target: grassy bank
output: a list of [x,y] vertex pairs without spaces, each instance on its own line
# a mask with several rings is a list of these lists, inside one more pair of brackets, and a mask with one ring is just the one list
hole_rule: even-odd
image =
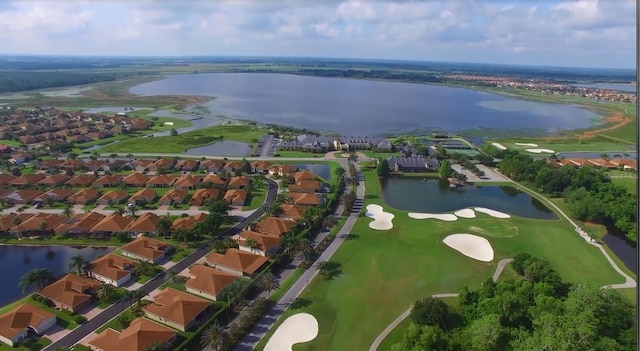
[[[318,337],[310,342],[296,346],[296,350],[366,350],[381,331],[416,300],[437,293],[457,292],[464,286],[475,288],[485,279],[492,276],[498,261],[524,251],[548,259],[566,281],[590,280],[599,285],[624,282],[623,278],[616,273],[599,251],[580,238],[567,223],[561,220],[542,220],[517,217],[498,219],[482,214],[473,219],[460,219],[454,222],[445,222],[434,220],[415,220],[408,217],[407,212],[388,207],[381,201],[379,181],[373,172],[366,170],[366,204],[379,204],[394,215],[394,228],[388,231],[377,231],[369,228],[370,218],[360,217],[352,231],[354,239],[345,242],[331,260],[340,264],[341,274],[331,280],[314,279],[301,296],[309,300],[311,304],[297,310],[288,310],[276,325],[291,315],[300,312],[310,313],[318,319],[320,331]],[[452,233],[472,233],[489,238],[495,252],[495,259],[490,263],[479,262],[466,257],[442,244],[443,238]],[[260,345],[264,347],[267,337]],[[384,300],[384,308],[379,304]]]
[[148,138],[137,138],[124,140],[116,144],[109,145],[99,150],[102,154],[111,152],[118,153],[145,152],[154,153],[182,153],[192,148],[211,144],[223,140],[233,140],[248,143],[253,143],[267,132],[262,128],[250,125],[218,125],[188,132],[173,136],[168,136]]

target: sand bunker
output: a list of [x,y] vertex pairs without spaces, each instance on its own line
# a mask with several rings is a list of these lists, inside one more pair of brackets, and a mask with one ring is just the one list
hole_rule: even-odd
[[479,207],[475,207],[474,210],[491,216],[497,218],[509,218],[512,217],[508,214],[490,209],[486,208]]
[[475,213],[473,209],[468,208],[466,209],[459,210],[453,213],[458,217],[465,218],[474,218],[476,217]]
[[452,214],[442,214],[422,213],[408,213],[408,217],[415,219],[438,219],[444,221],[455,221],[458,219],[456,215]]
[[444,244],[468,257],[484,262],[488,262],[492,261],[494,257],[494,253],[490,243],[488,240],[482,237],[470,234],[452,234],[443,239]]
[[271,337],[264,348],[264,351],[291,351],[294,344],[309,342],[317,337],[319,329],[318,323],[315,317],[307,313],[299,313],[289,317],[282,323]]
[[538,145],[533,143],[515,143],[515,145],[531,147],[538,147]]
[[550,149],[525,149],[525,151],[533,153],[555,153],[555,151]]
[[389,230],[393,228],[392,220],[394,217],[394,215],[390,213],[383,210],[382,206],[374,204],[371,204],[366,207],[367,212],[365,214],[366,216],[375,219],[370,224],[369,222],[369,227],[376,230]]
[[501,144],[499,143],[492,143],[492,145],[501,150],[506,150],[507,148]]

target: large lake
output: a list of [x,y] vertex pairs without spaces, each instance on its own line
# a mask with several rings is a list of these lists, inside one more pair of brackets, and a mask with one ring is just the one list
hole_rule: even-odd
[[510,186],[465,186],[463,190],[452,190],[446,181],[432,180],[434,179],[424,180],[415,178],[392,177],[381,181],[384,202],[395,208],[412,212],[439,213],[451,212],[470,207],[484,207],[517,216],[541,219],[557,219],[555,213],[530,195]]
[[35,268],[49,268],[58,276],[62,275],[68,272],[68,267],[71,257],[80,254],[90,261],[100,255],[104,255],[112,251],[113,248],[74,247],[62,246],[30,246],[0,245],[0,274],[3,278],[2,286],[0,289],[0,307],[18,299],[24,295],[18,285],[20,278],[26,273]]
[[130,93],[140,95],[194,95],[218,97],[205,105],[213,114],[238,119],[308,128],[323,131],[336,131],[346,135],[358,136],[429,129],[442,129],[453,131],[481,128],[548,130],[552,131],[585,128],[602,119],[596,113],[578,106],[525,101],[466,89],[432,85],[350,79],[313,77],[282,74],[249,73],[203,74],[175,75],[164,79],[135,86],[130,89]]

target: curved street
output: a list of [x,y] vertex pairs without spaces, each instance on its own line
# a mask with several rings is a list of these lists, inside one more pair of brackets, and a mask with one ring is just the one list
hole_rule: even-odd
[[[70,332],[59,340],[42,349],[45,351],[53,351],[59,347],[69,347],[75,344],[99,328],[113,318],[128,308],[127,304],[121,302],[117,302],[102,311],[102,312]],[[211,245],[205,245],[174,265],[172,269],[178,272],[187,268],[206,255],[209,251]],[[221,234],[224,236],[231,236],[236,234],[244,228],[249,223],[258,219],[265,211],[263,207],[260,207],[247,217],[245,221],[241,221]],[[278,184],[274,181],[267,178],[268,189],[265,203],[273,203],[277,197]],[[140,289],[148,293],[160,287],[166,281],[158,276],[143,285]]]

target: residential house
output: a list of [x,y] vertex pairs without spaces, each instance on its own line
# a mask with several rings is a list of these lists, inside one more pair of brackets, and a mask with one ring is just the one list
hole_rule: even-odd
[[292,221],[287,220],[277,217],[267,217],[256,223],[256,231],[261,233],[274,235],[279,237],[287,233],[296,226],[297,223]]
[[133,222],[127,227],[126,231],[135,235],[139,235],[141,234],[149,236],[153,236],[157,235],[157,224],[160,220],[160,217],[154,213],[150,212],[146,212],[141,215]]
[[105,218],[105,215],[97,212],[87,212],[85,213],[76,214],[68,218],[64,219],[59,225],[54,228],[54,232],[59,235],[72,236],[88,235],[92,230],[101,220]]
[[0,341],[14,347],[27,337],[30,332],[41,335],[55,325],[56,325],[57,319],[53,313],[29,303],[23,303],[0,316]]
[[105,171],[109,170],[108,163],[109,165],[109,160],[105,159],[98,159],[94,160],[89,160],[85,162],[84,167],[85,168],[89,171],[94,172],[98,172]]
[[64,174],[53,174],[41,180],[36,183],[38,185],[52,187],[60,186],[62,185],[70,179],[70,177]]
[[61,164],[62,164],[63,160],[55,159],[45,159],[47,160],[42,160],[37,162],[36,167],[39,170],[50,170],[59,169]]
[[109,188],[117,187],[122,183],[123,177],[124,176],[118,175],[104,175],[93,182],[92,186],[105,187],[111,187]]
[[307,181],[311,181],[318,180],[318,176],[315,174],[311,172],[306,170],[301,170],[303,171],[298,171],[287,174],[287,177],[291,178],[296,182]]
[[248,193],[246,190],[238,189],[231,189],[226,192],[224,196],[223,200],[232,206],[244,206],[246,202],[248,197]]
[[5,189],[6,193],[0,196],[0,198],[4,199],[8,204],[14,205],[18,204],[20,205],[31,204],[38,198],[44,195],[43,191],[37,190],[23,189],[12,191]]
[[10,185],[7,183],[16,178],[16,177],[11,174],[0,174],[0,185],[4,186],[5,185]]
[[211,302],[207,300],[170,287],[160,291],[154,298],[152,302],[146,305],[142,308],[148,318],[170,326],[181,331],[186,331],[196,324],[203,321],[206,314],[210,309]]
[[273,162],[267,161],[254,161],[252,164],[252,169],[254,173],[264,173],[268,172],[269,168],[273,166]]
[[65,181],[65,185],[72,187],[90,187],[97,179],[97,177],[93,174],[80,174],[75,176],[66,182]]
[[238,278],[238,276],[201,264],[195,264],[189,268],[188,274],[189,278],[185,283],[185,287],[187,292],[207,298],[215,301],[222,290]]
[[189,196],[189,192],[186,190],[174,189],[170,189],[159,199],[159,205],[164,206],[169,206],[175,204],[182,204],[186,202]]
[[137,265],[137,261],[112,253],[110,253],[93,261],[85,270],[88,276],[104,283],[119,287],[131,280],[133,268]]
[[288,192],[287,196],[292,202],[295,205],[308,207],[309,206],[315,206],[319,205],[323,203],[323,199],[316,194],[306,193],[302,193]]
[[99,205],[108,205],[121,204],[126,202],[129,197],[128,191],[124,190],[115,190],[113,191],[109,191],[97,199],[96,202]]
[[195,190],[203,179],[201,176],[197,176],[189,174],[187,174],[180,177],[175,181],[174,186],[176,189],[183,190]]
[[13,154],[12,154],[10,159],[12,163],[19,164],[23,164],[31,161],[36,159],[36,155],[32,152],[18,152]]
[[303,180],[287,186],[287,190],[290,192],[307,193],[317,193],[322,192],[323,188],[323,183],[317,180]]
[[614,169],[618,168],[616,164],[613,163],[606,159],[588,159],[588,162],[592,165],[596,167],[598,167],[610,169]]
[[247,176],[235,176],[230,178],[227,187],[229,189],[245,189],[249,186],[251,182],[251,178]]
[[223,165],[224,165],[224,161],[223,160],[215,159],[208,159],[200,162],[200,169],[209,172],[217,173],[221,170]]
[[392,172],[421,172],[438,171],[440,166],[440,161],[434,158],[426,157],[389,157],[387,161]]
[[148,167],[149,171],[159,171],[163,170],[168,171],[173,169],[175,164],[176,164],[176,160],[174,159],[163,158],[159,158]]
[[281,204],[282,213],[278,216],[281,218],[292,221],[297,221],[303,218],[305,211],[307,207],[291,204]]
[[87,188],[79,191],[73,195],[68,198],[67,201],[72,204],[81,205],[85,205],[90,204],[96,201],[100,196],[100,191],[91,188]]
[[13,187],[22,187],[35,185],[38,182],[47,177],[46,175],[39,173],[33,174],[23,174],[7,182],[7,184]]
[[130,174],[123,178],[122,181],[123,184],[128,187],[144,187],[149,178],[147,175],[140,173],[137,172]]
[[53,229],[65,220],[65,218],[57,214],[43,213],[37,213],[10,229],[9,233],[16,236],[24,237],[48,235],[54,233]]
[[157,199],[157,194],[155,190],[146,188],[140,190],[133,195],[129,198],[129,202],[134,204],[143,206],[147,204],[152,203]]
[[243,163],[242,161],[228,161],[223,165],[222,170],[223,170],[228,173],[233,173],[241,170]]
[[11,213],[9,214],[0,216],[0,233],[8,233],[15,225],[13,221],[15,217],[20,218],[20,223],[35,215],[30,213]]
[[[278,245],[280,241],[280,236],[266,233],[262,233],[248,230],[244,230],[238,235],[237,240],[240,250],[264,256],[268,253],[278,248]],[[254,246],[250,245],[252,240],[255,244]]]
[[172,230],[189,230],[194,228],[197,224],[206,220],[208,216],[206,213],[199,213],[192,216],[182,217],[175,219],[172,224]]
[[615,158],[616,159],[611,159],[610,162],[615,165],[619,168],[621,168],[625,170],[637,170],[637,161],[633,159],[629,159]]
[[79,159],[65,159],[60,163],[59,168],[61,168],[67,170],[75,171],[76,170],[82,170],[86,169],[85,162]]
[[150,177],[145,184],[146,187],[153,188],[165,188],[169,187],[173,185],[177,178],[175,175],[167,174],[160,174],[162,175],[158,175]]
[[184,172],[192,172],[198,170],[198,169],[200,165],[200,161],[191,159],[184,159],[186,160],[182,160],[178,161],[174,167],[177,171]]
[[245,276],[252,277],[270,261],[266,257],[237,249],[233,248],[228,248],[224,254],[222,254],[215,252],[206,257],[206,264],[212,267],[237,276]]
[[126,228],[136,219],[134,217],[130,216],[125,217],[121,215],[116,213],[112,213],[101,220],[91,229],[92,235],[100,237],[110,236],[116,233],[122,233],[126,232]]
[[141,236],[131,242],[121,247],[121,253],[125,256],[140,260],[147,261],[153,263],[157,263],[163,260],[168,252],[172,250],[172,248],[168,243],[155,239],[143,236]]
[[0,154],[2,154],[4,155],[13,153],[15,150],[10,146],[6,144],[0,144]]
[[102,284],[91,279],[73,274],[67,274],[62,278],[38,291],[37,294],[48,299],[59,309],[63,309],[75,312],[89,304],[92,297],[101,286]]
[[48,191],[43,195],[38,197],[37,199],[43,202],[46,202],[45,196],[57,202],[61,202],[65,201],[76,192],[72,189],[56,188]]
[[163,350],[171,350],[171,346],[176,340],[177,334],[174,330],[145,318],[137,318],[130,322],[128,327],[120,331],[109,328],[103,331],[88,341],[91,350],[98,351],[146,351],[155,345],[160,345]]
[[268,173],[271,175],[285,176],[291,173],[298,171],[298,168],[295,167],[289,164],[285,164],[281,165],[277,165],[270,168],[269,167]]
[[123,169],[128,170],[132,170],[136,172],[145,172],[149,170],[149,166],[155,162],[153,160],[145,159],[137,159],[132,161],[128,164],[123,167]]
[[213,188],[199,188],[194,194],[191,198],[190,202],[190,206],[198,206],[198,207],[206,205],[210,202],[218,200],[220,196],[220,190]]
[[211,184],[212,187],[221,188],[226,186],[228,179],[223,177],[218,174],[211,174],[211,173],[204,177],[204,178],[201,183],[201,186]]

